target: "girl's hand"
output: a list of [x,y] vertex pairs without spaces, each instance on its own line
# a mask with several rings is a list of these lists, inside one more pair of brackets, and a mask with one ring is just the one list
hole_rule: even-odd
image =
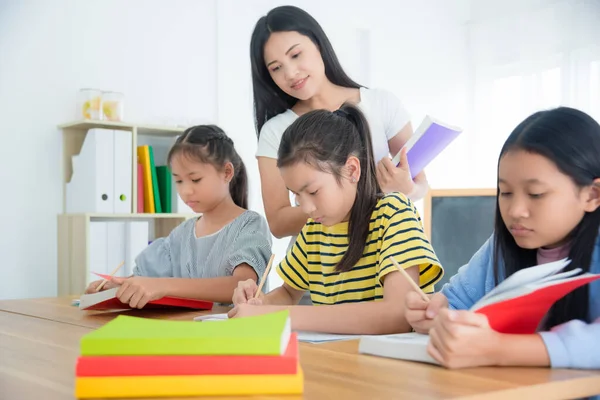
[[419,333],[427,334],[434,323],[434,319],[441,309],[448,308],[448,303],[447,299],[443,294],[439,292],[430,297],[430,301],[427,302],[422,299],[420,295],[413,291],[407,293],[405,304],[405,317],[414,330]]
[[228,318],[239,318],[256,315],[259,315],[259,306],[252,305],[245,303],[236,304],[235,307],[228,312]]
[[[98,280],[90,283],[88,287],[86,288],[84,293],[87,294],[95,293],[96,292],[96,288],[100,285],[103,280]],[[114,282],[110,281],[107,281],[104,285],[100,291],[102,291],[116,287],[120,286]]]
[[148,302],[159,299],[167,295],[167,291],[164,280],[157,278],[133,276],[125,278],[117,277],[112,277],[111,281],[120,286],[119,290],[117,291],[116,296],[121,302],[128,304],[133,308],[143,308]]
[[413,192],[415,184],[412,180],[406,154],[406,147],[401,150],[400,162],[398,166],[393,165],[392,161],[389,157],[385,157],[378,163],[376,173],[377,179],[381,188],[384,193],[400,192],[408,196]]
[[238,282],[238,286],[234,291],[232,299],[232,303],[235,305],[248,303],[249,304],[258,305],[262,305],[263,301],[264,294],[260,293],[258,297],[254,298],[256,291],[257,293],[258,287],[256,281],[251,279],[246,280]]
[[442,309],[434,321],[433,326],[429,332],[430,340],[428,347],[428,353],[443,366],[453,369],[458,368],[498,365],[500,358],[502,334],[492,330],[485,315],[468,311],[461,311]]

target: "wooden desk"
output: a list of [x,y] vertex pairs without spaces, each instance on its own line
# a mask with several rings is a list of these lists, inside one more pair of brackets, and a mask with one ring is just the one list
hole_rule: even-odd
[[[357,340],[316,345],[301,343],[300,356],[305,375],[305,399],[395,399],[409,398],[428,399],[518,399],[522,398],[557,399],[584,397],[600,392],[600,371],[558,370],[530,368],[478,368],[453,371],[431,365],[394,360],[357,354]],[[118,315],[111,312],[86,313],[70,305],[70,298],[0,301],[0,399],[73,399],[75,362],[79,352],[79,341],[82,336]],[[138,311],[129,312],[146,317],[189,320],[200,313],[187,311],[174,312]],[[274,399],[274,396],[250,396],[242,399]],[[280,397],[291,400],[302,398],[298,396]],[[223,312],[222,308],[213,312]]]

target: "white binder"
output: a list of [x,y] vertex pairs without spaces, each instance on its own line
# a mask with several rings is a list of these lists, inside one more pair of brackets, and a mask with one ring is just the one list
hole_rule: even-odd
[[125,250],[125,259],[126,263],[124,269],[125,276],[133,275],[133,269],[135,266],[135,258],[148,246],[149,236],[149,223],[145,221],[127,221],[125,228],[125,235],[127,242]]
[[[125,228],[126,222],[122,221],[107,221],[107,259],[106,273],[109,274],[118,266],[123,262],[126,261],[126,253],[125,255],[126,243]],[[122,266],[115,274],[115,276],[120,277],[128,276],[125,273],[125,266]]]
[[118,213],[127,214],[132,213],[133,158],[133,145],[132,132],[124,130],[92,129],[87,132],[80,154],[72,156],[73,175],[67,185],[66,213]]
[[108,227],[106,222],[102,221],[91,221],[89,227],[89,258],[88,262],[89,268],[86,286],[93,281],[99,280],[100,278],[91,272],[104,273],[109,273],[112,271],[108,271],[108,263],[107,258],[108,254],[107,231]]
[[100,278],[91,272],[110,274],[121,262],[125,261],[125,264],[114,276],[125,277],[132,275],[136,257],[148,246],[149,230],[149,222],[145,221],[90,221],[89,250],[89,270],[87,284]]
[[112,213],[114,209],[113,203],[114,187],[114,159],[113,155],[114,149],[114,135],[112,130],[100,129],[90,129],[87,134],[80,152],[76,159],[71,179],[66,186],[66,213],[75,213],[93,212],[100,213]]
[[114,157],[113,198],[113,213],[132,213],[132,175],[133,171],[132,148],[132,132],[123,130],[114,130],[114,148],[113,153]]

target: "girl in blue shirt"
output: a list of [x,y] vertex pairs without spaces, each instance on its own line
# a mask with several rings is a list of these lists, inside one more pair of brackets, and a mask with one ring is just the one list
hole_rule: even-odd
[[414,291],[408,294],[406,304],[406,318],[416,331],[430,334],[429,353],[444,366],[454,368],[494,365],[533,366],[549,366],[557,368],[577,368],[600,369],[600,347],[596,343],[600,337],[600,281],[595,281],[572,292],[554,304],[536,335],[511,335],[499,333],[491,329],[486,316],[467,310],[506,277],[522,269],[567,257],[572,260],[564,271],[579,268],[587,272],[600,273],[600,241],[598,236],[600,223],[600,125],[588,115],[572,108],[561,107],[535,113],[523,121],[511,134],[501,150],[498,167],[498,192],[494,233],[464,267],[427,304]]

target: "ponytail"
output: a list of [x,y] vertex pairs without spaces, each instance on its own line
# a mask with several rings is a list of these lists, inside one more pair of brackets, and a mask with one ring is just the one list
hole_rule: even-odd
[[362,150],[359,157],[361,168],[361,172],[359,180],[357,184],[357,193],[355,201],[351,209],[348,228],[349,234],[349,243],[348,250],[344,255],[338,266],[339,271],[346,271],[352,268],[362,257],[369,233],[371,215],[376,206],[382,191],[376,177],[376,168],[373,154],[371,133],[366,119],[361,111],[356,107],[347,105],[343,105],[340,111],[347,113],[349,121],[355,126],[355,130],[361,140]]
[[241,208],[248,209],[248,182],[247,173],[245,165],[239,156],[236,151],[235,154],[239,160],[234,166],[234,172],[235,174],[230,184],[229,188],[230,194],[235,204]]

